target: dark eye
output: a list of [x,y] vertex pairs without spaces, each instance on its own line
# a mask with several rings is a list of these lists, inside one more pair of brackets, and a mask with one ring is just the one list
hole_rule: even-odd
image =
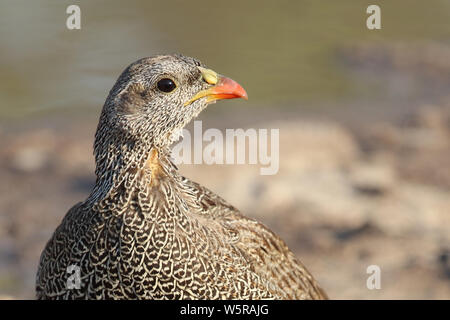
[[166,78],[165,78],[158,81],[157,86],[159,90],[167,93],[173,91],[176,87],[176,85],[173,80]]

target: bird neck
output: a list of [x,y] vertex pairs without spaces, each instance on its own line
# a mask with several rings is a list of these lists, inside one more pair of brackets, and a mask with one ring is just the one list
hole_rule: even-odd
[[113,134],[99,127],[96,134],[96,141],[94,147],[94,151],[96,162],[96,184],[89,198],[91,202],[95,202],[109,198],[111,194],[137,192],[157,186],[160,179],[165,178],[172,177],[177,175],[177,169],[170,159],[171,151],[168,146],[156,145],[152,139],[144,141],[138,140],[132,136]]

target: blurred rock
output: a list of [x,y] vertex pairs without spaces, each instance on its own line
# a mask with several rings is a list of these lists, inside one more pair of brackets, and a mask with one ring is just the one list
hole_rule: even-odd
[[19,171],[28,172],[32,172],[37,171],[43,169],[47,165],[49,160],[49,156],[44,150],[34,147],[28,147],[21,149],[14,153],[11,160],[11,164],[12,168]]
[[395,183],[396,181],[393,168],[385,163],[378,163],[378,164],[363,162],[365,163],[359,163],[352,167],[350,175],[351,175],[350,179],[356,191],[368,196],[381,196],[395,188]]

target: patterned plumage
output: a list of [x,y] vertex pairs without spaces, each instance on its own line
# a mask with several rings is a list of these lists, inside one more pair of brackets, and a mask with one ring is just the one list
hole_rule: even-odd
[[[122,74],[111,91],[102,110],[94,146],[96,162],[96,184],[88,198],[71,208],[47,244],[42,254],[37,275],[36,290],[38,299],[276,299],[322,299],[327,297],[313,278],[280,238],[263,225],[242,215],[239,211],[211,191],[180,175],[170,158],[170,146],[177,137],[177,132],[214,100],[246,96],[245,91],[236,83],[209,70],[197,60],[179,55],[167,55],[142,59],[130,65]],[[79,267],[80,288],[67,288],[68,269],[70,265]]]

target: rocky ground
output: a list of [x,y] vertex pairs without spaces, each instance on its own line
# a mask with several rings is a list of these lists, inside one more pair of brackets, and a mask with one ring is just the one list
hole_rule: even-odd
[[[450,299],[450,102],[441,105],[423,107],[400,123],[382,121],[362,127],[346,126],[333,121],[303,120],[293,118],[289,121],[259,123],[258,128],[280,128],[280,168],[278,174],[271,176],[260,176],[259,166],[235,165],[181,165],[180,170],[187,176],[209,187],[250,216],[263,222],[279,234],[316,276],[331,298],[344,299]],[[17,132],[0,132],[0,298],[33,298],[34,277],[41,250],[67,210],[74,204],[86,197],[94,180],[93,172],[92,141],[96,123],[92,120],[52,129],[40,127]],[[369,290],[366,286],[368,265],[378,265],[381,269],[381,290]]]

